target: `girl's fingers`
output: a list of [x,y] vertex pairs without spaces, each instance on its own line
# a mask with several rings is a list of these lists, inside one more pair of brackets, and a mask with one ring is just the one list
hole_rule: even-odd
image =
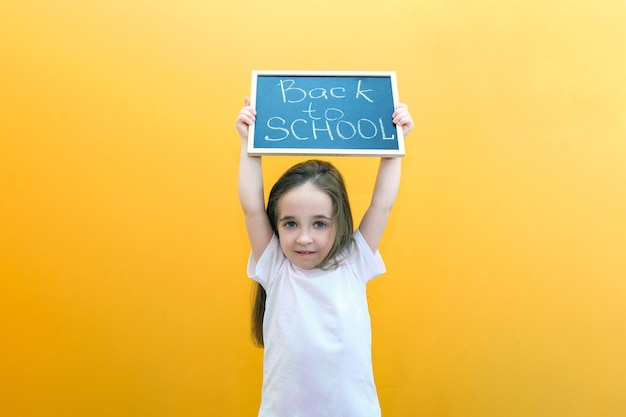
[[256,117],[254,112],[248,109],[249,110],[246,110],[242,111],[241,116],[244,119],[248,122],[248,124],[252,123],[255,121]]
[[406,111],[395,112],[394,115],[393,122],[397,125],[411,123],[412,121],[410,114]]
[[395,124],[397,119],[398,121],[403,115],[408,114],[408,107],[406,104],[402,103],[397,105],[392,116]]

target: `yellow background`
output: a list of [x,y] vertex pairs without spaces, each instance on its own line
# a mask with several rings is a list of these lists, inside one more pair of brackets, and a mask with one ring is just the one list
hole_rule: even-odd
[[[335,70],[396,70],[401,101],[408,103],[418,126],[408,139],[400,197],[381,247],[389,272],[369,285],[374,338],[374,367],[385,417],[615,417],[626,416],[626,4],[622,1],[508,0],[271,1],[80,1],[4,0],[0,7],[0,415],[8,417],[255,416],[260,398],[261,351],[252,346],[247,332],[251,283],[244,275],[248,247],[235,189],[239,143],[233,122],[249,90],[252,69]],[[368,202],[376,165],[374,158],[335,158],[347,181],[357,219]],[[264,161],[267,185],[298,158],[272,156]]]

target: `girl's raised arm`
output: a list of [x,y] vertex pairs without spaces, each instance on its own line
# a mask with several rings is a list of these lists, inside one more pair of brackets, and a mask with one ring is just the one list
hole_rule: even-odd
[[249,126],[255,121],[256,112],[250,105],[249,97],[246,97],[244,106],[241,110],[236,121],[236,126],[241,139],[241,148],[238,181],[238,188],[240,203],[243,210],[248,237],[251,245],[252,255],[257,262],[271,240],[273,232],[265,210],[265,205],[262,172],[262,162],[260,156],[250,156],[247,152],[247,147]]
[[[393,158],[381,158],[378,172],[370,205],[366,211],[359,227],[361,233],[368,244],[372,252],[376,252],[388,220],[391,209],[395,202],[399,187],[401,174],[401,157],[395,157]],[[406,105],[400,104],[396,108],[392,116],[395,124],[402,127],[405,138],[413,130],[413,121]]]

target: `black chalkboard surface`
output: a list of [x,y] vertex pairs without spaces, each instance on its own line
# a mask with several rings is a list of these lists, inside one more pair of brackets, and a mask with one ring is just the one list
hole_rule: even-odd
[[397,84],[395,72],[301,71],[252,71],[251,105],[257,110],[257,117],[249,132],[248,153],[258,155],[300,155],[304,154],[325,155],[399,156],[404,156],[403,130],[392,123],[392,114],[398,102]]

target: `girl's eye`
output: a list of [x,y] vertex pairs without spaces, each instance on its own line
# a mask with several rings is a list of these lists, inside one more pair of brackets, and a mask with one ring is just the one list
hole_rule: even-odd
[[287,221],[289,222],[285,222],[284,226],[287,228],[292,228],[296,227],[296,223],[292,221]]
[[314,224],[315,227],[318,228],[323,228],[327,226],[328,225],[324,222],[320,221],[316,221]]

